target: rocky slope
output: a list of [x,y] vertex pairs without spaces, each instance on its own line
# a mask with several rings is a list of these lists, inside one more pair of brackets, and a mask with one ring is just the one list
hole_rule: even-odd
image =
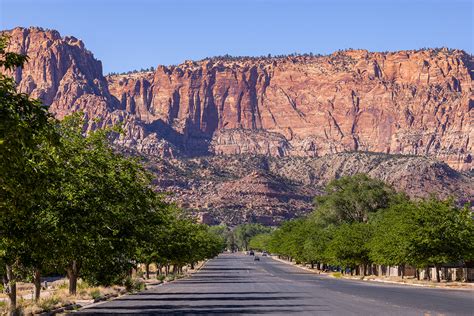
[[460,205],[471,201],[474,194],[474,184],[472,176],[455,171],[445,164],[424,157],[391,155],[376,153],[347,152],[327,155],[323,157],[281,157],[238,155],[211,156],[185,159],[148,159],[149,168],[156,174],[155,185],[162,191],[171,193],[170,200],[185,208],[198,212],[207,212],[218,222],[234,224],[249,221],[259,221],[267,224],[276,223],[287,218],[305,214],[313,209],[312,201],[314,196],[322,192],[324,185],[334,178],[359,173],[367,173],[372,177],[380,179],[400,190],[407,192],[411,197],[426,197],[433,193],[442,198],[454,196]]
[[[73,37],[61,37],[57,31],[34,28],[17,28],[6,32],[12,38],[9,50],[29,55],[29,62],[13,74],[20,90],[41,99],[59,119],[79,109],[85,113],[89,129],[121,123],[126,133],[115,141],[120,146],[147,157],[150,168],[156,171],[157,189],[176,192],[171,198],[188,209],[211,212],[220,220],[235,222],[259,218],[267,222],[307,212],[311,207],[312,198],[328,180],[341,175],[365,172],[389,182],[415,196],[421,196],[433,191],[443,196],[454,195],[461,201],[473,201],[472,176],[457,171],[473,171],[472,156],[474,98],[472,92],[473,63],[465,52],[456,50],[434,49],[388,53],[371,53],[361,50],[342,51],[326,56],[291,56],[267,58],[214,58],[195,62],[189,61],[177,66],[159,66],[155,71],[103,77],[101,64],[85,47],[83,42]],[[388,153],[392,155],[368,154],[364,152]]]

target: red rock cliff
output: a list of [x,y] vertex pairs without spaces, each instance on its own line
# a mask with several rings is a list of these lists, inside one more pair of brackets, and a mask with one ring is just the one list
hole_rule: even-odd
[[27,29],[17,28],[9,32],[11,39],[11,50],[28,54],[31,60],[25,67],[15,73],[20,89],[42,99],[60,117],[77,110],[82,110],[90,117],[102,117],[103,125],[123,121],[127,135],[118,140],[121,144],[135,148],[142,152],[162,155],[214,153],[218,154],[257,153],[278,156],[294,155],[303,156],[319,156],[331,153],[355,150],[432,156],[444,161],[457,170],[472,170],[473,109],[472,78],[473,64],[465,52],[456,50],[437,50],[403,51],[392,53],[371,53],[361,50],[338,52],[328,56],[299,56],[293,57],[232,59],[218,58],[196,62],[188,62],[172,67],[159,66],[155,72],[103,77],[100,64],[84,46],[82,42],[72,37],[61,38],[58,32],[35,28]]

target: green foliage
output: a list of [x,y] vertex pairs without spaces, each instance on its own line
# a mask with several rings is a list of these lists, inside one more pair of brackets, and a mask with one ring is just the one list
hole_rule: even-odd
[[329,262],[330,260],[328,255],[327,248],[331,240],[333,227],[324,227],[315,223],[311,220],[307,220],[305,223],[307,227],[306,235],[304,239],[302,254],[303,252],[304,261],[311,263],[320,262]]
[[402,202],[391,206],[387,209],[377,214],[370,223],[374,230],[374,234],[369,246],[370,248],[370,258],[375,262],[380,264],[392,266],[396,265],[413,264],[409,255],[409,250],[410,236],[412,233],[412,229],[416,224],[412,215],[416,207],[415,203],[410,201],[402,201]]
[[393,189],[380,180],[373,179],[364,174],[356,174],[358,175],[342,177],[332,181],[326,186],[324,195],[315,198],[315,202],[317,206],[316,211],[314,214],[315,218],[324,223],[335,224],[354,222],[367,222],[370,214],[387,207],[396,196]]
[[283,223],[279,229],[275,233],[269,242],[269,250],[273,253],[277,253],[285,256],[294,258],[298,261],[303,261],[303,249],[301,246],[304,242],[305,238],[307,237],[306,230],[307,225],[303,219],[297,219],[295,220],[291,220]]
[[249,248],[249,243],[252,237],[262,233],[270,233],[271,229],[260,224],[256,224],[252,223],[253,224],[244,224],[237,226],[234,230],[234,241],[238,248],[248,250]]
[[[217,255],[224,248],[224,240],[204,226],[187,219],[152,190],[150,174],[146,171],[139,160],[119,153],[110,144],[110,135],[121,131],[117,128],[106,128],[84,134],[83,113],[77,113],[59,122],[53,119],[40,101],[30,99],[28,95],[16,92],[14,79],[0,73],[0,188],[0,275],[8,274],[7,286],[14,287],[18,280],[31,280],[33,273],[38,277],[42,272],[55,271],[66,271],[71,282],[81,277],[89,284],[98,285],[122,284],[127,279],[130,269],[140,263],[174,263],[179,267]],[[23,65],[27,57],[5,51],[9,40],[3,36],[0,40],[0,68],[11,71]],[[139,290],[141,286],[131,284],[132,288]],[[72,285],[70,290],[73,294],[76,289]],[[46,305],[53,302],[45,301]]]
[[94,289],[90,291],[90,295],[94,300],[99,299],[102,295],[99,289]]
[[467,207],[457,209],[452,200],[441,201],[434,198],[417,202],[407,202],[394,205],[380,214],[372,223],[375,228],[374,237],[370,244],[371,248],[371,258],[375,261],[385,264],[400,265],[408,264],[418,267],[423,267],[431,265],[438,265],[444,263],[457,263],[472,260],[474,251],[474,224],[471,213]]
[[161,274],[162,275],[157,275],[157,280],[162,281],[164,281],[166,277],[165,275]]
[[123,283],[123,284],[128,292],[137,292],[142,291],[144,290],[146,286],[144,282],[142,280],[130,277],[126,277]]
[[[50,150],[57,141],[57,135],[54,129],[54,121],[48,113],[46,108],[37,100],[30,99],[28,95],[16,91],[14,79],[5,75],[3,69],[13,73],[16,67],[21,67],[28,57],[10,52],[6,52],[8,38],[1,34],[0,39],[0,179],[0,273],[7,276],[5,280],[8,289],[16,286],[16,282],[35,266],[42,268],[50,263],[48,259],[54,254],[48,244],[54,238],[44,232],[50,230],[55,220],[48,212],[50,203],[49,198],[45,191],[51,180],[51,167],[53,160],[54,150]],[[11,311],[15,310],[17,306],[10,306]]]
[[[474,259],[474,222],[472,213],[467,206],[462,208],[456,207],[452,200],[439,200],[433,197],[425,200],[410,201],[406,195],[396,193],[380,181],[374,180],[365,175],[358,175],[333,181],[326,187],[326,195],[317,198],[318,206],[317,210],[307,218],[284,222],[280,227],[264,238],[265,245],[271,252],[306,263],[319,263],[342,268],[352,268],[360,267],[359,271],[365,271],[367,265],[374,264],[424,267],[445,264],[458,264]],[[258,235],[252,243],[260,244]]]
[[39,307],[44,311],[48,311],[54,309],[61,301],[58,297],[54,296],[52,296],[45,298],[41,299],[39,303]]
[[249,245],[250,249],[253,249],[261,251],[265,251],[270,248],[269,247],[269,243],[271,239],[271,234],[269,233],[263,233],[256,235],[250,239]]
[[351,267],[353,268],[357,266],[367,264],[370,262],[369,257],[369,252],[368,243],[371,237],[371,226],[364,223],[350,223],[352,224],[343,223],[333,231],[332,239],[328,247],[327,252],[330,259],[330,263],[345,267]]

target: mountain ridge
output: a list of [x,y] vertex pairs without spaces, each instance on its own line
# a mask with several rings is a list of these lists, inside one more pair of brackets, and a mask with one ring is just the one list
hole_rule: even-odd
[[[188,61],[176,66],[159,66],[152,72],[103,76],[101,63],[76,37],[63,37],[56,31],[33,28],[16,28],[6,33],[10,36],[10,50],[30,56],[29,63],[13,73],[19,90],[42,100],[59,119],[76,111],[84,112],[88,130],[114,124],[121,124],[125,133],[114,140],[117,146],[145,156],[163,170],[155,173],[157,190],[176,192],[171,199],[190,209],[215,213],[220,220],[232,221],[222,210],[251,216],[276,216],[289,217],[303,214],[311,209],[311,198],[332,178],[364,171],[386,181],[416,197],[432,192],[444,196],[454,195],[460,202],[473,202],[472,176],[462,171],[472,171],[472,142],[474,138],[472,81],[473,65],[466,52],[460,50],[436,49],[375,53],[362,50],[341,51],[325,56],[300,55],[268,58]],[[289,174],[281,175],[248,164],[247,156],[264,157],[267,161],[296,161],[300,168],[288,163],[303,178],[310,174],[323,180],[304,183],[287,182]],[[163,167],[171,162],[186,166],[193,158],[200,162],[188,178],[170,173]],[[235,174],[230,178],[221,177],[207,186],[215,195],[204,194],[196,183],[202,184],[199,173],[206,172],[214,178],[216,169],[217,174]],[[375,151],[387,158],[381,159],[382,166],[398,176],[394,182],[366,156]],[[228,201],[220,199],[219,190],[233,197]],[[227,164],[238,166],[240,172],[229,171]],[[256,202],[251,205],[243,202],[242,195]],[[216,168],[207,168],[214,163]],[[232,194],[237,190],[241,195]]]

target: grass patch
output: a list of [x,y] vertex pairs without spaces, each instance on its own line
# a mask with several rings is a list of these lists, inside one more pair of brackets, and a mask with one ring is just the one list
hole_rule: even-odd
[[125,287],[128,292],[136,292],[141,291],[145,289],[145,283],[141,280],[128,277],[128,278],[125,279],[124,284]]
[[68,289],[69,286],[67,282],[63,282],[65,283],[62,283],[58,286],[56,287],[59,289]]
[[85,281],[80,280],[77,285],[77,289],[80,290],[86,289],[90,288],[90,285]]
[[102,297],[102,295],[100,289],[95,288],[90,291],[90,296],[95,300],[101,297]]
[[156,279],[157,277],[157,280],[162,281],[164,281],[166,277],[164,276],[166,275],[157,275]]
[[340,272],[333,272],[331,275],[335,278],[342,278],[342,273]]
[[52,296],[47,298],[41,299],[38,305],[43,311],[48,311],[54,309],[61,301],[61,299],[55,296]]

